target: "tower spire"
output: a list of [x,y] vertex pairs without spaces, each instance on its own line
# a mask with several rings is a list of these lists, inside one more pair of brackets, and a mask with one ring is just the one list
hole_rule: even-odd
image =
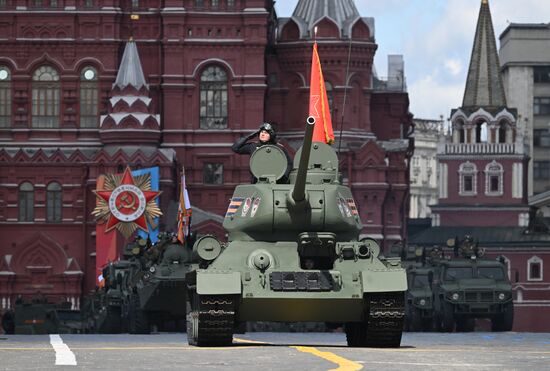
[[136,44],[132,37],[126,44],[118,73],[114,85],[122,90],[127,86],[131,86],[138,90],[144,87],[148,89],[143,72]]
[[506,102],[500,70],[500,64],[496,46],[496,42],[488,0],[481,0],[481,4],[468,73],[462,107],[501,107],[506,106]]

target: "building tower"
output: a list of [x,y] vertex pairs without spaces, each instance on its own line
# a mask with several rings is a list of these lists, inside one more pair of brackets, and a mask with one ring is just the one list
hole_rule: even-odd
[[528,158],[524,150],[522,133],[517,128],[517,110],[507,107],[500,71],[500,67],[488,0],[482,0],[471,57],[462,106],[451,111],[452,136],[439,146],[438,153],[440,181],[439,186],[439,205],[432,207],[433,215],[432,222],[433,226],[528,226],[528,210],[526,194],[526,173]]
[[[538,194],[550,191],[550,53],[548,53],[548,46],[550,42],[550,23],[535,24],[531,23],[510,23],[500,36],[500,58],[502,69],[502,74],[508,103],[518,109],[518,114],[521,118],[518,123],[520,128],[526,133],[525,141],[529,146],[529,155],[531,159],[529,166],[529,195]],[[550,216],[550,210],[546,209],[545,215]]]
[[291,17],[278,19],[275,45],[272,53],[267,56],[268,87],[267,92],[266,119],[276,124],[286,142],[295,149],[301,145],[305,117],[308,115],[309,99],[310,64],[313,43],[317,41],[336,140],[334,146],[339,149],[340,170],[346,183],[352,190],[364,225],[363,233],[375,238],[386,248],[396,243],[402,243],[405,235],[408,204],[408,167],[410,155],[408,133],[412,125],[412,117],[408,111],[408,96],[404,82],[403,61],[402,56],[391,56],[387,82],[375,77],[373,65],[376,49],[374,19],[370,17],[361,17],[353,0],[299,0]]

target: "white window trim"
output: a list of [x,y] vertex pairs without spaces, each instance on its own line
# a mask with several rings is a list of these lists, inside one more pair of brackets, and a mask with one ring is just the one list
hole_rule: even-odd
[[[494,160],[492,162],[486,165],[484,173],[485,173],[485,195],[490,196],[502,196],[504,193],[503,184],[503,180],[504,176],[503,175],[504,171],[502,165]],[[499,180],[498,191],[491,192],[490,187],[490,180],[491,176],[498,176]],[[489,168],[495,166],[499,167],[499,170],[489,170]]]
[[503,260],[504,260],[504,263],[507,269],[508,280],[509,278],[510,282],[512,282],[511,271],[511,263],[510,259],[503,255],[498,256],[497,259],[498,262],[501,256]]
[[[459,168],[459,196],[473,196],[477,195],[477,166],[473,163],[468,161],[461,164]],[[466,175],[470,175],[473,177],[472,182],[472,191],[464,191],[464,178]],[[472,165],[473,170],[464,170],[464,167]]]
[[[527,275],[528,281],[543,281],[543,260],[537,256],[532,256],[527,262]],[[531,272],[530,265],[534,263],[540,263],[540,278],[532,278],[531,276]]]

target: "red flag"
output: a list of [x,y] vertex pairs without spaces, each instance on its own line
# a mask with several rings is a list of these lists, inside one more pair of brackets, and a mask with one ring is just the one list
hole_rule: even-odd
[[313,142],[324,142],[330,144],[334,142],[334,136],[331,119],[330,110],[327,94],[320,61],[317,49],[316,41],[313,46],[310,87],[310,92],[309,115],[315,117],[316,121],[314,129],[313,138]]
[[[96,279],[96,285],[103,287],[105,282],[102,273],[104,266],[110,262],[116,260],[117,250],[117,233],[113,232],[106,232],[106,223],[98,223],[96,225],[96,271],[95,275]],[[96,185],[96,191],[104,191],[105,177],[106,176],[100,175],[97,180]]]
[[178,210],[178,224],[177,237],[179,241],[183,244],[185,243],[185,237],[189,234],[190,224],[190,220],[192,211],[188,194],[186,187],[185,178],[185,171],[186,170],[182,169],[182,173],[180,190],[180,194]]

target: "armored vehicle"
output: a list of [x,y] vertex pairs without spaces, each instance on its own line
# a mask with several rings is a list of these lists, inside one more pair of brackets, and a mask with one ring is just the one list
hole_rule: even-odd
[[102,286],[85,297],[82,312],[83,327],[87,332],[98,333],[119,333],[127,331],[127,322],[123,315],[123,304],[127,289],[125,283],[131,272],[141,271],[143,264],[140,259],[141,252],[147,248],[148,241],[138,236],[134,241],[125,245],[123,252],[123,259],[118,261],[110,262],[102,269]]
[[35,296],[32,300],[28,301],[21,299],[17,299],[14,311],[5,312],[2,323],[6,334],[22,334],[26,335],[43,334],[68,333],[78,333],[82,332],[79,311],[72,310],[65,304],[60,305],[48,302],[46,298],[39,296]]
[[433,299],[432,284],[434,271],[432,266],[412,266],[407,270],[408,288],[406,298],[406,328],[411,331],[428,331],[432,329],[433,317]]
[[169,321],[184,322],[186,314],[186,298],[187,288],[185,284],[185,275],[189,271],[192,260],[192,254],[191,249],[179,243],[175,235],[168,233],[161,233],[158,241],[155,245],[150,245],[145,249],[135,249],[129,274],[124,278],[123,311],[123,316],[127,321],[129,332],[133,334],[142,334],[151,332],[151,325],[156,324],[159,328]]
[[228,233],[228,243],[224,245],[209,235],[196,241],[193,249],[200,261],[199,268],[187,274],[190,306],[187,316],[187,336],[190,344],[200,346],[223,346],[231,344],[233,334],[248,321],[302,322],[312,321],[336,323],[345,323],[348,346],[399,347],[401,339],[404,315],[404,294],[407,288],[406,275],[399,258],[384,258],[376,241],[369,238],[358,239],[362,224],[350,189],[341,184],[336,152],[329,145],[312,141],[314,118],[310,117],[307,122],[303,145],[296,155],[290,177],[290,184],[277,184],[286,172],[287,162],[285,153],[278,146],[266,145],[258,148],[251,156],[250,169],[258,181],[254,184],[237,185],[230,203],[223,224]]
[[402,264],[407,269],[408,288],[406,296],[406,304],[405,329],[409,331],[430,331],[433,327],[433,294],[432,287],[434,274],[437,270],[439,263],[444,257],[443,250],[438,247],[426,248],[418,246],[409,246],[401,251],[403,259]]
[[455,255],[454,259],[440,261],[433,286],[434,296],[435,323],[437,328],[443,331],[451,332],[456,327],[456,331],[473,331],[476,318],[490,318],[493,331],[511,331],[513,324],[514,311],[512,297],[512,287],[506,272],[506,267],[499,261],[487,259],[482,259],[483,251],[479,249],[471,237],[467,236],[464,240],[450,243],[454,247]]

